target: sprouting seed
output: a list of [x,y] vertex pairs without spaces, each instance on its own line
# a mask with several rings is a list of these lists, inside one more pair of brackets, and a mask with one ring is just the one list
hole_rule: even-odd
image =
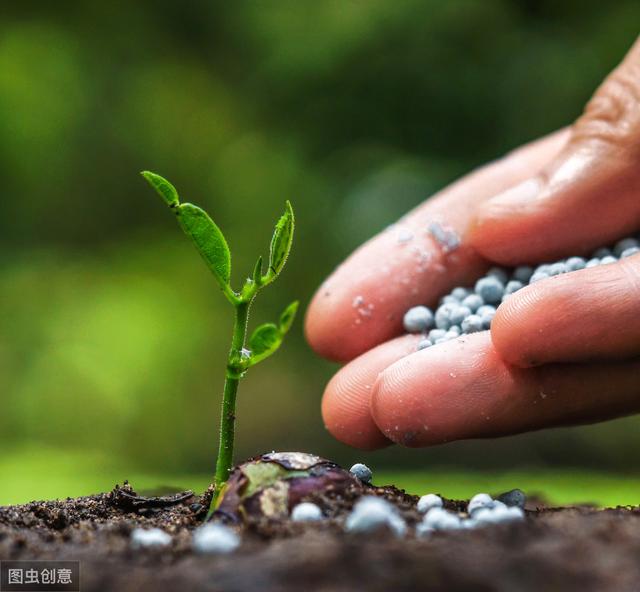
[[170,182],[155,173],[144,171],[142,175],[175,214],[182,229],[192,241],[212,273],[222,292],[234,309],[235,318],[231,348],[227,360],[225,381],[222,399],[222,410],[220,422],[218,455],[214,481],[214,495],[209,510],[208,518],[215,511],[223,486],[227,480],[232,466],[235,434],[235,402],[239,382],[249,368],[266,359],[276,352],[293,323],[298,306],[297,302],[291,303],[281,315],[277,323],[266,323],[258,326],[247,340],[247,323],[250,309],[259,291],[276,280],[285,265],[291,249],[294,230],[294,214],[290,202],[286,202],[285,211],[276,224],[271,241],[268,264],[265,271],[262,256],[258,258],[251,274],[238,292],[231,286],[231,253],[223,233],[205,211],[193,204],[181,202],[176,189]]

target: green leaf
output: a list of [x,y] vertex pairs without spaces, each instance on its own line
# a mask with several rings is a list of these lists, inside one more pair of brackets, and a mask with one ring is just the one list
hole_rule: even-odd
[[257,286],[261,286],[262,278],[263,256],[259,256],[254,269],[252,278],[254,282]]
[[299,301],[295,301],[290,304],[286,308],[281,315],[279,321],[279,328],[282,335],[286,334],[289,330],[295,318],[299,305]]
[[282,313],[279,320],[279,325],[272,323],[266,323],[257,327],[253,333],[249,341],[249,346],[251,350],[250,367],[272,355],[280,346],[286,334],[289,330],[294,320],[299,305],[298,301],[293,301]]
[[265,323],[256,328],[250,338],[249,343],[252,358],[258,361],[270,355],[276,351],[282,341],[282,335],[278,327],[272,323]]
[[245,488],[242,492],[242,499],[246,499],[258,491],[273,484],[287,474],[287,469],[276,463],[266,462],[259,462],[255,463],[248,463],[241,469],[244,475],[248,478],[248,482]]
[[179,199],[177,191],[171,183],[159,175],[149,171],[142,171],[141,174],[145,179],[165,201],[169,207],[176,207],[179,203]]
[[204,210],[190,203],[184,203],[177,206],[177,214],[180,224],[187,235],[192,239],[201,255],[223,288],[228,291],[231,271],[231,258],[229,249],[225,238],[221,231]]
[[295,220],[293,210],[289,201],[287,201],[285,212],[276,224],[271,243],[270,253],[269,270],[267,277],[269,282],[276,278],[284,266],[290,251],[293,239],[294,227]]

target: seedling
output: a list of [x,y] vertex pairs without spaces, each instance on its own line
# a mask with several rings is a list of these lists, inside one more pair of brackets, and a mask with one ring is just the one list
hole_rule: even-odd
[[190,203],[181,203],[175,187],[168,181],[155,173],[144,171],[142,175],[163,199],[176,216],[181,227],[191,239],[217,281],[224,295],[233,307],[235,316],[231,346],[228,356],[222,401],[218,454],[214,482],[214,496],[209,514],[213,511],[222,488],[228,478],[233,462],[236,399],[239,382],[249,368],[268,358],[278,349],[294,320],[299,302],[292,302],[282,313],[278,323],[266,323],[258,326],[246,341],[249,310],[258,292],[276,280],[283,269],[291,248],[294,230],[294,215],[290,202],[286,202],[285,212],[277,222],[271,242],[268,269],[263,273],[263,256],[258,257],[251,276],[246,279],[240,291],[235,291],[231,285],[231,254],[223,233],[204,210]]

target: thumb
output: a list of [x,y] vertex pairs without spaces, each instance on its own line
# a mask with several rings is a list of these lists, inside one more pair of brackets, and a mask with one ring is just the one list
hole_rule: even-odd
[[558,155],[535,176],[498,195],[481,205],[469,231],[469,241],[484,257],[505,264],[544,261],[562,256],[586,252],[640,228],[640,38],[622,62],[601,85],[572,129],[568,142]]

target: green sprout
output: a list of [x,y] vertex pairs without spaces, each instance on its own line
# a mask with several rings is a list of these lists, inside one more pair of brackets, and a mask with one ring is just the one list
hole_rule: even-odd
[[191,239],[217,281],[224,295],[234,308],[235,316],[231,346],[228,356],[222,402],[218,454],[214,482],[214,496],[209,514],[213,511],[223,486],[226,482],[233,464],[236,398],[239,382],[249,368],[268,358],[278,349],[294,320],[299,303],[296,301],[287,306],[277,323],[264,323],[255,329],[246,343],[249,310],[258,292],[276,279],[284,267],[291,248],[294,230],[294,216],[291,204],[287,200],[285,211],[276,224],[271,242],[268,270],[263,274],[263,258],[259,257],[251,275],[245,281],[240,291],[235,291],[231,286],[231,254],[223,233],[204,210],[190,203],[181,203],[175,187],[168,181],[155,173],[144,171],[142,175],[163,199],[176,216],[182,229]]

